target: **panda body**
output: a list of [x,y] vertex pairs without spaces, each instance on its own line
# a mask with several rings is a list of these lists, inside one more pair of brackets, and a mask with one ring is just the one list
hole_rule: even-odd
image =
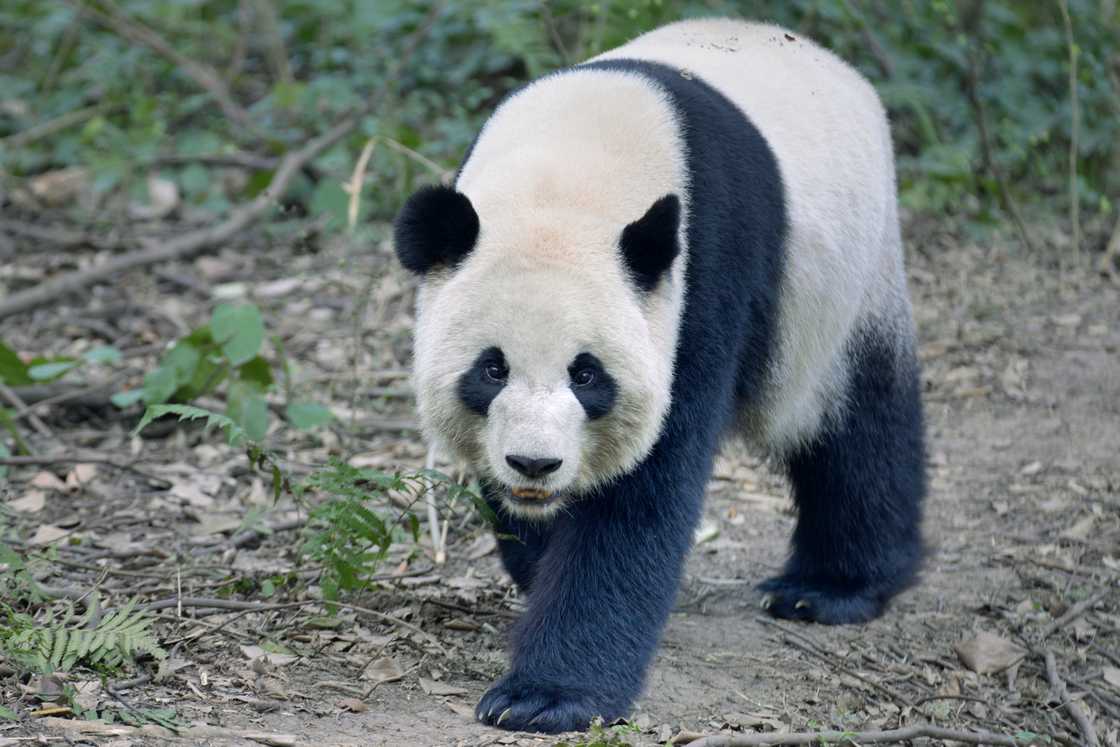
[[500,520],[502,560],[530,602],[514,631],[511,671],[482,698],[478,718],[506,728],[554,731],[584,727],[594,716],[622,717],[636,696],[673,600],[719,440],[730,433],[742,434],[786,466],[800,513],[785,571],[761,585],[771,614],[830,623],[860,622],[878,615],[892,596],[911,582],[919,564],[924,447],[913,327],[903,271],[890,136],[885,116],[871,85],[831,53],[778,27],[725,20],[673,23],[579,66],[544,77],[510,96],[484,126],[451,187],[427,188],[409,200],[397,220],[396,245],[403,264],[422,276],[415,339],[416,396],[425,433],[479,470]]

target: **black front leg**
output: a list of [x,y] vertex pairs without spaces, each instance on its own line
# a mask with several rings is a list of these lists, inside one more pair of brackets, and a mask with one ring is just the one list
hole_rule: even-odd
[[627,714],[635,698],[640,694],[646,672],[674,600],[699,509],[704,476],[688,475],[675,480],[672,473],[659,473],[651,461],[601,495],[586,498],[559,513],[536,565],[526,612],[514,629],[511,670],[483,696],[475,714],[480,721],[507,729],[552,732],[583,729],[597,716],[609,721]]
[[500,494],[506,489],[485,481],[482,484],[483,495],[496,518],[494,529],[504,567],[513,579],[522,594],[529,594],[537,564],[547,545],[551,529],[550,525],[537,521],[524,520],[511,515],[501,501]]

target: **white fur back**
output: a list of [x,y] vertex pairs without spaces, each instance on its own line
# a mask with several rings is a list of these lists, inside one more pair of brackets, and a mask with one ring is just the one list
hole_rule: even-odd
[[893,154],[886,115],[872,86],[836,56],[804,38],[776,26],[721,19],[680,22],[655,30],[596,59],[633,58],[657,62],[691,72],[714,87],[740,108],[765,137],[776,156],[784,186],[789,226],[784,286],[782,290],[777,355],[757,435],[779,453],[814,436],[825,418],[837,415],[842,403],[847,367],[842,348],[860,323],[902,325],[900,332],[912,335],[898,228]]

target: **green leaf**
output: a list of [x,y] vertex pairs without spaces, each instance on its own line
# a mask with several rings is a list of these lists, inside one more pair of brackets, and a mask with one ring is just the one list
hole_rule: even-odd
[[145,375],[142,392],[142,397],[145,403],[149,405],[161,404],[168,401],[177,388],[176,375],[175,370],[170,367],[159,367]]
[[333,180],[322,180],[312,194],[309,210],[314,217],[322,215],[328,216],[333,227],[338,228],[347,225],[350,197],[338,182]]
[[161,367],[171,369],[174,373],[176,386],[182,386],[190,382],[195,374],[202,356],[199,350],[193,345],[185,341],[180,341],[164,354],[161,360]]
[[[12,456],[11,452],[3,442],[0,442],[0,458],[4,458]],[[8,467],[4,465],[0,465],[0,481],[4,481],[7,477],[8,473]]]
[[300,430],[307,430],[327,424],[334,418],[333,413],[324,405],[312,402],[294,402],[287,405],[285,412],[285,416],[289,423]]
[[12,721],[19,721],[19,716],[16,712],[5,706],[0,705],[0,719]]
[[110,398],[111,402],[118,408],[123,409],[129,407],[144,398],[144,389],[133,389],[131,390],[126,390],[113,394]]
[[0,381],[10,386],[25,386],[34,383],[28,374],[28,367],[12,349],[0,340]]
[[265,359],[260,356],[256,356],[239,367],[238,372],[241,381],[254,384],[264,391],[270,388],[274,381],[270,365]]
[[218,427],[226,431],[228,444],[232,446],[238,445],[246,439],[245,431],[229,417],[202,408],[186,405],[166,404],[150,405],[146,410],[140,421],[130,435],[138,435],[145,427],[156,419],[168,415],[176,415],[180,421],[188,421],[198,419],[205,419],[207,428]]
[[219,304],[213,312],[210,327],[214,340],[220,344],[223,354],[234,366],[239,366],[249,361],[257,355],[264,337],[264,326],[259,310],[253,304],[245,304],[237,306],[226,304]]
[[30,366],[27,370],[29,377],[34,381],[39,382],[48,381],[57,378],[78,365],[79,361],[69,360],[59,360]]
[[267,404],[263,396],[252,386],[238,382],[236,385],[231,385],[228,398],[228,416],[243,429],[250,440],[257,441],[262,441],[267,433],[268,421],[268,411]]
[[94,363],[117,363],[121,361],[122,357],[121,351],[115,347],[107,345],[103,345],[86,351],[82,356],[87,362]]

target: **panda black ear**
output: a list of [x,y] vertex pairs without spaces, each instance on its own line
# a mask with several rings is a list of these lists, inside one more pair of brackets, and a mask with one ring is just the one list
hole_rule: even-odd
[[455,267],[473,248],[479,232],[479,219],[469,199],[453,188],[444,186],[428,186],[419,190],[408,199],[397,216],[394,227],[394,241],[397,255],[402,265],[411,272],[422,275],[438,266]]
[[680,201],[674,193],[656,200],[642,218],[626,226],[622,232],[620,246],[625,264],[640,289],[646,292],[653,291],[664,272],[668,270],[680,249],[678,238],[680,219]]

